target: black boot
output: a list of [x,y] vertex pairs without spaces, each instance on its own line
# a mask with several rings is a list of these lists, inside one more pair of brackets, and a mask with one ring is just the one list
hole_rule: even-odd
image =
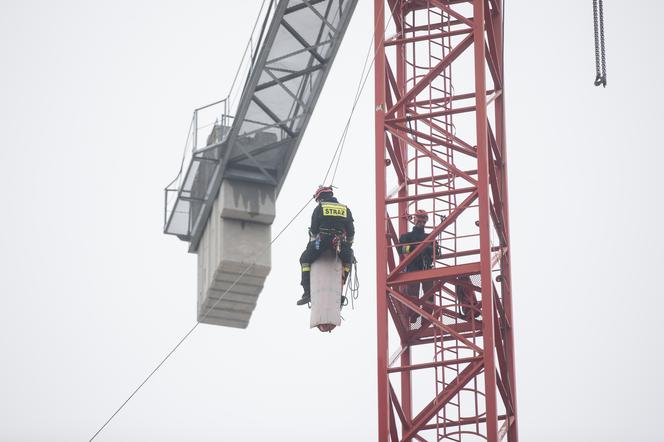
[[298,300],[297,303],[298,306],[307,304],[311,301],[310,288],[310,271],[303,271],[301,275],[302,276],[301,283],[302,287],[303,285],[304,292],[302,295],[301,299]]
[[307,304],[311,301],[311,297],[310,292],[306,291],[302,294],[301,300],[300,298],[296,303],[298,306]]

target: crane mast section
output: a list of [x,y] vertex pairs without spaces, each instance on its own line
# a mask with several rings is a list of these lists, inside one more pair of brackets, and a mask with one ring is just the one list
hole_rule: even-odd
[[[439,441],[518,441],[512,305],[504,101],[503,38],[503,0],[446,1],[442,0],[375,0],[376,190],[377,293],[379,442]],[[405,253],[400,237],[410,230],[414,212],[428,214],[423,241],[412,244]],[[432,262],[417,267],[418,258],[430,252]]]

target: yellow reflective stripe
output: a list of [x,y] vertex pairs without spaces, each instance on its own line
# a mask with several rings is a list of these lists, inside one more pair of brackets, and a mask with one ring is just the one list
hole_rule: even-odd
[[309,272],[310,270],[310,265],[302,265],[302,271],[305,272]]
[[321,204],[323,215],[324,216],[340,217],[347,218],[347,206],[340,204],[326,203]]
[[406,245],[405,248],[406,253],[410,253],[410,245]]

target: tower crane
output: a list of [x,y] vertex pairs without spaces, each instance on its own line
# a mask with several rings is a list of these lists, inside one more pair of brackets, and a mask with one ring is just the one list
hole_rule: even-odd
[[[518,441],[518,431],[508,187],[504,59],[505,0],[374,0],[375,169],[378,441]],[[166,190],[165,231],[189,243],[189,251],[198,254],[198,321],[246,328],[270,267],[270,231],[276,200],[358,0],[271,0],[262,8],[242,65],[227,99],[195,110],[188,140],[189,164]],[[597,57],[596,85],[606,86],[602,1],[594,0]],[[402,236],[409,231],[415,214],[426,214],[425,237],[404,251]],[[427,249],[432,251],[431,264],[415,271],[409,266]]]
[[[512,306],[504,94],[503,45],[504,1],[375,0],[375,132],[378,349],[378,409],[379,441],[444,440],[518,440]],[[408,229],[409,215],[423,209],[435,222],[425,227],[428,235],[409,255],[399,257],[396,252],[400,235]],[[408,264],[426,247],[434,245],[434,264],[423,271],[404,272]],[[428,381],[430,389],[412,388]],[[415,298],[408,287],[416,286]]]
[[[504,0],[374,0],[376,280],[377,327],[378,441],[475,440],[518,440],[512,304],[511,254],[509,230],[504,92],[503,41]],[[188,144],[189,164],[166,190],[165,231],[189,243],[189,251],[198,254],[198,321],[220,325],[246,328],[270,267],[270,226],[274,218],[275,202],[358,0],[272,0],[262,11],[239,75],[245,84],[235,83],[226,99],[194,111]],[[425,238],[401,255],[400,240],[416,212],[426,213]],[[409,266],[428,246],[433,252],[431,266],[411,272]]]

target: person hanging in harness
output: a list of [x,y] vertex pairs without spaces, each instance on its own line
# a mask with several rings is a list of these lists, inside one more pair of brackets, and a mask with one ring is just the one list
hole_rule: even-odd
[[[403,260],[428,236],[423,229],[428,220],[428,215],[425,210],[418,209],[412,217],[414,224],[413,230],[400,236],[397,250]],[[431,269],[433,265],[434,253],[433,242],[426,245],[422,252],[408,264],[404,271],[408,272]],[[420,287],[420,282],[407,284],[405,292],[408,296],[415,299],[419,299]],[[421,283],[423,294],[431,289],[433,285],[433,281],[425,281]],[[417,315],[411,315],[411,321],[417,318]],[[432,300],[433,294],[430,297]]]
[[344,284],[350,271],[353,260],[353,251],[351,247],[353,242],[355,232],[352,214],[348,207],[339,203],[334,196],[332,187],[326,187],[320,186],[314,194],[314,199],[319,203],[313,212],[309,230],[310,240],[300,258],[301,272],[301,284],[304,290],[302,297],[297,301],[297,305],[304,305],[309,303],[311,299],[310,288],[310,278],[311,264],[325,251],[329,249],[336,250],[343,264],[343,279],[342,284]]

